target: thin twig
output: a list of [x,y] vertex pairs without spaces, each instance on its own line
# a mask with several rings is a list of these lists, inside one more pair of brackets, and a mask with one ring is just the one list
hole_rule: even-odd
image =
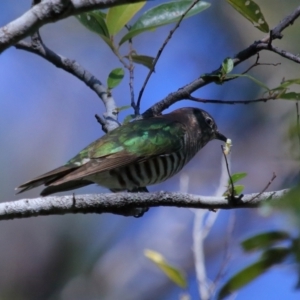
[[161,47],[158,51],[158,52],[153,62],[152,67],[149,71],[142,87],[139,93],[138,99],[137,102],[137,107],[138,111],[140,110],[140,106],[141,100],[142,97],[147,84],[151,76],[155,70],[156,65],[164,49],[168,43],[171,39],[174,33],[179,27],[182,21],[187,14],[200,0],[195,0],[190,6],[182,15],[181,17],[178,21],[175,26],[169,33],[169,34]]
[[211,99],[205,99],[194,97],[190,95],[185,98],[196,102],[204,103],[219,104],[228,104],[232,105],[237,104],[246,104],[262,102],[266,102],[272,100],[280,100],[280,98],[278,98],[278,94],[269,95],[271,96],[256,99],[250,100],[229,100]]
[[291,53],[287,51],[266,43],[261,43],[257,45],[257,49],[264,50],[268,50],[273,52],[283,57],[296,63],[300,63],[300,57],[297,55]]
[[299,107],[298,102],[296,102],[296,106],[297,120],[297,133],[299,141],[299,146],[300,144],[300,132],[299,117]]
[[280,63],[259,63],[260,55],[258,52],[257,55],[255,63],[251,65],[248,69],[241,73],[241,74],[245,74],[249,72],[251,69],[257,66],[277,66],[282,64]]
[[230,197],[234,197],[235,196],[234,189],[234,184],[230,173],[229,166],[226,154],[225,153],[224,147],[225,146],[221,145],[222,152],[225,160],[227,172],[230,180],[231,191],[231,195],[229,195],[228,200]]
[[132,54],[134,51],[133,46],[132,39],[129,39],[129,53],[128,57],[129,63],[129,76],[130,74],[129,84],[131,99],[131,105],[134,111],[136,117],[139,113],[139,109],[135,102],[134,89],[134,65],[132,59]]
[[195,210],[195,214],[193,228],[193,247],[195,266],[196,276],[198,285],[198,289],[199,295],[201,300],[208,300],[210,297],[209,293],[209,289],[206,272],[205,262],[204,243],[205,237],[203,234],[203,221],[207,212],[199,210]]
[[257,198],[263,193],[264,193],[274,180],[276,177],[275,171],[274,173],[273,171],[273,175],[271,179],[267,184],[263,190],[247,202],[252,202],[253,200]]
[[236,219],[235,216],[235,212],[233,211],[230,218],[228,223],[226,236],[225,240],[224,251],[224,257],[222,263],[218,272],[214,280],[210,286],[210,295],[214,294],[216,286],[217,286],[220,280],[224,277],[226,268],[229,263],[230,259],[231,259],[232,253],[229,251],[230,249],[231,242],[233,238],[233,234],[235,227],[235,223]]
[[253,68],[256,66],[257,66],[260,56],[260,55],[258,52],[256,55],[256,60],[254,64],[249,67],[246,71],[242,72],[242,74],[246,74],[247,73]]
[[124,57],[120,54],[119,49],[116,45],[115,47],[113,36],[111,38],[112,46],[112,50],[113,52],[117,57],[121,63],[122,65],[123,63],[124,68],[128,69],[129,71],[130,67],[126,62],[124,59]]

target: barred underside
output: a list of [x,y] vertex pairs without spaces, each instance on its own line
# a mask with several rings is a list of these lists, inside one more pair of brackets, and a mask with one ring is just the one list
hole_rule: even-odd
[[188,149],[183,148],[181,151],[167,155],[163,155],[143,161],[144,162],[129,165],[125,167],[119,168],[102,173],[94,175],[92,180],[103,186],[115,191],[128,190],[133,190],[139,187],[144,187],[162,182],[179,172],[184,166],[198,151],[201,146],[196,143],[192,143],[192,147]]

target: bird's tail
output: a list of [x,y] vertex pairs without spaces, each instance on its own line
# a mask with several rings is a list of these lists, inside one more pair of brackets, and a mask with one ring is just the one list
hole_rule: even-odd
[[74,189],[82,187],[91,184],[92,182],[85,180],[77,180],[71,181],[55,186],[48,186],[51,184],[77,169],[78,169],[78,166],[63,166],[44,174],[29,181],[23,184],[16,188],[16,190],[20,190],[16,193],[18,194],[44,184],[49,187],[44,189],[41,193],[42,197],[53,193],[65,191]]

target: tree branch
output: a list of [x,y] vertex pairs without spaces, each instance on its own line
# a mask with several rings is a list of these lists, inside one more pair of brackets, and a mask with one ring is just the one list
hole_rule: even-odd
[[45,0],[35,5],[20,17],[0,28],[0,53],[11,46],[34,33],[42,26],[48,23],[52,23],[70,16],[96,9],[103,9],[122,4],[140,2],[143,0],[95,0],[91,1],[83,0]]
[[[281,33],[282,31],[288,27],[288,26],[293,25],[294,21],[300,16],[300,6],[298,6],[294,11],[280,22],[272,31],[272,35],[273,39],[281,39],[283,35]],[[266,42],[268,40],[267,38]]]
[[223,197],[212,197],[181,193],[155,192],[157,193],[121,193],[113,194],[113,193],[69,196],[58,196],[29,199],[0,203],[0,220],[4,220],[20,218],[27,218],[35,216],[50,215],[60,215],[73,213],[95,213],[99,214],[104,213],[115,213],[122,214],[123,211],[128,212],[128,210],[134,207],[150,207],[167,206],[191,208],[212,209],[254,208],[259,206],[263,202],[278,199],[284,196],[290,190],[287,189],[273,192],[265,192],[250,202],[257,194],[246,194],[241,201],[234,203]]
[[275,47],[272,45],[270,45],[266,43],[262,43],[258,45],[257,44],[257,48],[259,48],[262,50],[268,50],[280,55],[281,56],[294,62],[299,63],[300,63],[300,57],[289,52],[285,50],[281,49],[277,48],[279,47]]
[[118,112],[116,104],[112,96],[107,93],[107,89],[101,82],[98,78],[89,72],[85,69],[78,63],[74,60],[72,60],[56,53],[47,47],[43,42],[38,31],[31,36],[31,42],[23,41],[18,42],[15,46],[17,49],[21,49],[35,54],[45,59],[56,66],[58,68],[60,68],[76,77],[83,82],[97,94],[103,102],[107,111],[104,115],[105,120],[101,123],[102,127],[105,132],[111,131],[120,125],[117,120]]
[[258,98],[259,99],[245,100],[229,100],[211,99],[207,99],[197,98],[190,95],[187,97],[185,98],[196,102],[204,103],[217,104],[227,104],[231,105],[238,104],[248,104],[253,103],[266,102],[272,100],[279,100],[280,98],[277,93],[275,94],[269,95],[268,97]]
[[[143,113],[143,117],[149,117],[161,114],[161,112],[180,100],[186,99],[195,91],[202,87],[211,83],[215,80],[212,75],[216,75],[220,72],[222,67],[219,68],[206,75],[209,75],[204,77],[200,77],[188,84],[178,89],[178,91],[171,93],[165,98],[155,104]],[[235,66],[236,66],[253,56],[257,54],[260,50],[271,50],[269,49],[264,49],[263,45],[267,43],[271,46],[271,42],[282,37],[281,32],[295,21],[299,17],[300,13],[300,6],[291,13],[291,14],[286,17],[272,30],[268,36],[260,40],[255,42],[234,56],[233,61]]]

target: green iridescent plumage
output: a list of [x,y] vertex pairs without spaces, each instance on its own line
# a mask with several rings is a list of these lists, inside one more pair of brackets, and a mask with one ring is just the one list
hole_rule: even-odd
[[17,188],[22,192],[43,184],[47,187],[41,192],[43,196],[57,192],[75,189],[89,184],[96,183],[113,191],[119,191],[123,190],[134,191],[141,189],[146,189],[146,186],[164,181],[181,170],[186,163],[207,143],[213,139],[226,140],[225,136],[219,133],[212,117],[205,111],[194,108],[182,108],[161,116],[140,120],[125,124],[92,143],[85,148],[63,166],[51,171],[25,183]]
[[155,123],[153,123],[153,118],[149,119],[141,120],[127,124],[118,128],[92,143],[85,148],[77,155],[66,164],[78,164],[88,158],[99,158],[118,153],[122,153],[124,155],[133,155],[139,157],[143,157],[176,151],[180,145],[178,144],[177,139],[183,139],[184,131],[181,123],[173,120],[159,118],[155,118]]

